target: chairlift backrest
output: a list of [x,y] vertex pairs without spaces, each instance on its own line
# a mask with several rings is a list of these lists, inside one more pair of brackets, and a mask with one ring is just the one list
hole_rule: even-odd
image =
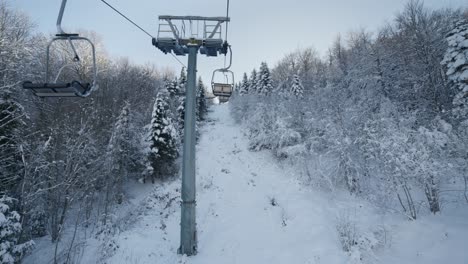
[[233,88],[232,84],[228,83],[212,83],[212,87],[213,93],[215,96],[230,96],[232,93]]

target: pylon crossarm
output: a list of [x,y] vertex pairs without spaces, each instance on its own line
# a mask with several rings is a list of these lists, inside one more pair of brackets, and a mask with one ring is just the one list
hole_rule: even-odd
[[[223,32],[222,24],[230,21],[230,17],[213,17],[191,16],[175,16],[164,15],[159,16],[160,24],[158,28],[158,37],[153,39],[153,45],[160,49],[163,53],[173,53],[182,56],[188,54],[188,45],[197,45],[200,49],[200,53],[209,56],[218,56],[218,54],[227,54],[225,40],[222,39]],[[193,27],[193,22],[203,23],[203,27]]]
[[194,16],[178,16],[166,15],[163,15],[159,16],[160,21],[161,20],[173,20],[200,21],[213,21],[230,22],[230,18],[228,17],[214,17]]

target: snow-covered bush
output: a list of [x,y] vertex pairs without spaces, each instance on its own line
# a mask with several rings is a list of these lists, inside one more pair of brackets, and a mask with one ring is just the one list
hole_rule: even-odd
[[250,144],[249,148],[252,150],[257,151],[264,149],[272,149],[274,144],[276,144],[276,139],[271,137],[276,119],[276,115],[275,111],[272,111],[270,103],[265,102],[259,102],[253,111],[249,113],[250,115],[246,121],[246,126],[248,130],[248,136],[250,140]]
[[41,208],[34,208],[29,214],[28,225],[29,223],[29,228],[30,232],[33,237],[41,237],[46,235],[47,233],[47,215],[45,211]]
[[14,201],[11,197],[4,196],[0,198],[0,263],[11,264],[18,263],[21,259],[34,245],[33,241],[20,242],[20,236],[22,228],[20,220],[21,216],[15,211],[11,209]]
[[343,250],[348,253],[349,259],[349,263],[356,264],[368,263],[369,264],[373,263],[377,260],[374,251],[381,243],[375,236],[373,232],[362,232],[355,222],[351,220],[350,216],[346,214],[341,214],[337,220],[336,229],[338,233],[339,240],[341,244]]

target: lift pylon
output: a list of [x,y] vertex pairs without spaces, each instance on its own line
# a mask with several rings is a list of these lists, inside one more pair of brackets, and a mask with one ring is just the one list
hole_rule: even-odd
[[222,25],[230,21],[229,17],[173,16],[165,15],[159,17],[160,23],[157,37],[152,39],[152,44],[166,54],[171,52],[179,56],[184,56],[188,54],[187,82],[186,93],[184,127],[183,164],[182,172],[181,235],[180,246],[178,250],[178,254],[195,255],[197,251],[196,210],[195,167],[195,145],[196,139],[195,135],[196,109],[196,78],[197,56],[198,52],[209,57],[214,57],[220,54],[227,54],[229,45],[226,40],[222,40]]

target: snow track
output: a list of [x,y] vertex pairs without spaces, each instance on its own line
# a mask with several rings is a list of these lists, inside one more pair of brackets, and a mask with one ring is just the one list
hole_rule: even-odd
[[330,212],[326,211],[328,200],[301,186],[296,180],[276,165],[274,160],[268,152],[249,152],[247,140],[229,115],[228,105],[215,106],[209,118],[213,121],[204,126],[197,150],[197,203],[198,255],[188,258],[176,254],[179,243],[180,201],[179,191],[180,181],[175,181],[157,188],[146,200],[147,211],[139,217],[134,226],[119,234],[115,239],[118,246],[114,253],[106,262],[111,263],[282,263],[346,263],[346,256],[340,246]]

